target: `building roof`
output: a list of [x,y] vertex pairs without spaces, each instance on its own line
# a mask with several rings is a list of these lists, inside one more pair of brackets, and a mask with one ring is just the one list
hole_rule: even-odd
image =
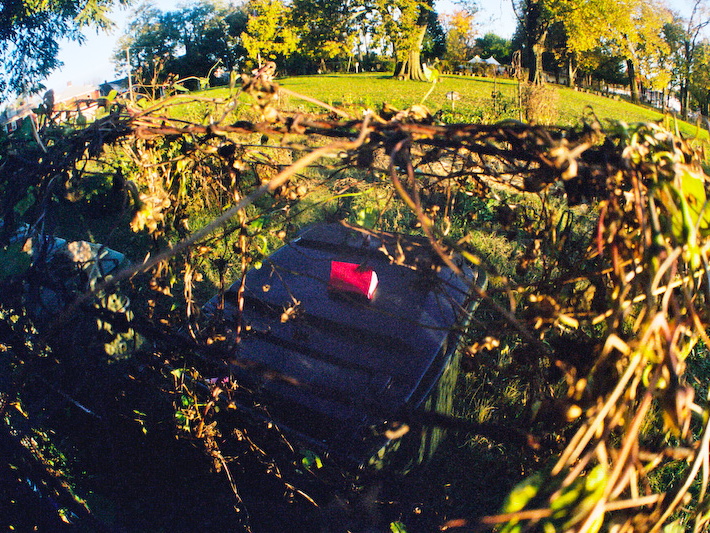
[[98,86],[94,85],[83,84],[81,85],[68,85],[60,91],[55,91],[54,98],[55,105],[58,104],[69,101],[95,98],[96,94],[95,94],[98,90]]
[[115,90],[119,94],[124,92],[128,90],[129,86],[128,77],[123,78],[111,81],[106,81],[99,85],[100,92],[102,96],[108,96],[111,92]]

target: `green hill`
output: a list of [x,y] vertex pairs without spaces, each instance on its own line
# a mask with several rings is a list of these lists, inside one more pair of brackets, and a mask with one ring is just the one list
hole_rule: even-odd
[[[518,86],[514,80],[502,78],[488,78],[456,76],[442,76],[434,86],[427,83],[397,80],[385,73],[367,73],[363,74],[335,74],[279,78],[280,85],[292,91],[356,113],[365,108],[379,109],[384,102],[399,109],[423,102],[434,113],[439,112],[447,122],[494,122],[506,118],[519,119]],[[547,86],[551,96],[545,103],[550,112],[550,122],[564,126],[580,124],[584,116],[592,112],[604,123],[608,121],[622,121],[630,123],[668,120],[667,127],[675,128],[674,119],[649,106],[631,104],[623,99],[603,96],[551,84]],[[281,102],[284,107],[295,110],[314,111],[315,106],[292,95],[286,95]],[[678,129],[686,137],[708,138],[708,132],[692,125],[678,120]],[[445,96],[451,92],[457,93],[461,99],[454,101]]]

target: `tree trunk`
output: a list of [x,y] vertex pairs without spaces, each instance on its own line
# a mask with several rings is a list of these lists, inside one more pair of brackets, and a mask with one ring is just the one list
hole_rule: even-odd
[[688,39],[683,43],[684,63],[682,71],[682,77],[680,81],[680,87],[679,96],[681,109],[680,111],[682,120],[688,120],[689,114],[690,93],[689,89],[691,70],[694,52],[694,47]]
[[679,93],[679,97],[681,109],[680,113],[683,120],[687,120],[689,113],[689,94],[687,78],[683,80],[682,79]]
[[[710,108],[710,93],[706,93],[701,101],[699,98],[699,106],[700,114],[707,118],[710,114],[709,112]],[[707,129],[707,122],[705,126]]]
[[398,61],[395,67],[394,77],[398,79],[422,81],[427,81],[424,75],[421,63],[421,48],[427,29],[427,24],[417,26],[417,34],[406,54],[404,58]]
[[576,59],[575,54],[569,54],[567,58],[567,74],[568,78],[567,83],[568,87],[575,87],[575,82],[577,70],[577,63]]
[[632,59],[627,59],[627,69],[629,80],[632,104],[633,103],[639,104],[639,90],[636,75],[635,65]]
[[529,75],[529,81],[535,85],[541,85],[544,83],[543,70],[543,61],[544,43],[547,31],[540,35],[540,40],[533,45],[533,60]]
[[544,19],[540,0],[531,0],[527,3],[524,15],[524,26],[526,46],[526,50],[529,67],[528,81],[536,85],[544,83],[542,61],[542,56],[545,49],[545,42],[548,31],[549,23]]

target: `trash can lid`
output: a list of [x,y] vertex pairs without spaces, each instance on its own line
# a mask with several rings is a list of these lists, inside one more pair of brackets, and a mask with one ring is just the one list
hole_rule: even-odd
[[[484,275],[455,258],[464,274],[460,278],[433,253],[426,238],[363,229],[341,224],[318,224],[306,228],[293,241],[274,252],[259,269],[251,269],[246,276],[243,318],[245,332],[235,355],[237,361],[251,363],[269,372],[262,372],[260,378],[271,412],[290,427],[323,443],[328,449],[350,456],[364,453],[370,427],[395,414],[404,407],[417,408],[446,367],[459,335],[456,326],[465,321],[474,301],[472,285],[482,283]],[[330,282],[332,261],[361,265],[361,272],[376,272],[377,285],[371,298],[351,291],[334,289]],[[237,320],[237,282],[225,295],[224,320]],[[217,303],[214,297],[205,308],[213,313]],[[279,379],[263,379],[265,373]]]

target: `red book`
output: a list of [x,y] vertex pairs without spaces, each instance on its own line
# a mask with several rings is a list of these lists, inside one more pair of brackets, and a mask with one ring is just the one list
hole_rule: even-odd
[[371,269],[357,264],[335,261],[331,261],[331,265],[329,287],[331,290],[355,293],[364,296],[368,299],[372,299],[378,283],[378,279],[376,273]]

